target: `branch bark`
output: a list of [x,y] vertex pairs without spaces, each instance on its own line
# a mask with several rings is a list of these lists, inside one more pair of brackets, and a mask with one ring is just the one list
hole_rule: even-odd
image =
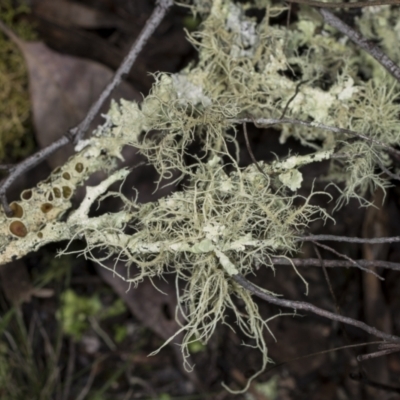
[[104,103],[113,91],[120,83],[124,74],[128,73],[147,42],[161,22],[168,10],[173,4],[173,0],[158,0],[156,7],[146,23],[140,34],[132,46],[128,54],[116,72],[111,82],[105,88],[97,100],[91,107],[84,120],[75,127],[69,130],[62,138],[34,154],[15,166],[8,168],[10,174],[1,182],[0,191],[0,201],[8,218],[12,216],[12,211],[8,204],[6,192],[19,176],[33,168],[56,151],[71,142],[75,144],[81,140],[86,132],[90,124],[96,116]]
[[239,119],[232,119],[227,121],[240,124],[249,123],[254,123],[258,127],[264,127],[282,124],[290,124],[301,125],[313,128],[319,128],[330,131],[336,133],[341,133],[351,135],[359,138],[382,147],[390,153],[400,159],[400,151],[393,148],[378,140],[368,137],[368,136],[349,129],[335,127],[319,123],[305,121],[297,119],[287,118],[260,118],[256,119],[250,118],[241,118]]
[[395,243],[400,242],[400,236],[389,237],[371,238],[348,237],[344,236],[328,235],[320,234],[322,235],[312,235],[300,237],[295,240],[300,241],[313,241],[311,242],[318,241],[332,241],[352,243],[365,243],[370,244],[391,243]]
[[[321,263],[319,259],[315,258],[309,258],[305,259],[295,258],[289,259],[281,257],[271,257],[271,262],[275,265],[279,265],[290,266],[294,265],[297,267],[321,267]],[[357,264],[361,265],[365,268],[372,268],[374,267],[390,269],[400,271],[400,263],[396,263],[387,261],[373,260],[374,261],[362,260],[355,260]],[[337,260],[323,259],[323,263],[324,267],[331,268],[346,267],[344,268],[357,267],[355,264],[349,261]]]
[[313,7],[336,8],[362,8],[371,6],[386,5],[400,5],[400,0],[384,0],[364,1],[360,1],[347,3],[333,2],[326,2],[310,0],[285,0],[289,3],[294,3],[308,5]]
[[238,274],[232,275],[232,279],[241,286],[256,296],[272,304],[279,306],[296,310],[303,310],[323,317],[335,321],[342,322],[342,323],[356,327],[370,334],[390,342],[400,343],[400,337],[383,332],[360,321],[347,317],[333,313],[315,306],[309,303],[300,301],[294,301],[275,297],[265,292],[260,288],[249,281],[244,276]]
[[[345,23],[330,11],[325,9],[327,5],[323,4],[323,8],[319,10],[325,21],[325,22],[338,30],[347,36],[357,45],[361,48],[366,51],[382,65],[397,81],[400,81],[400,67],[392,60],[378,47],[367,39],[357,31]],[[392,4],[400,4],[398,0]],[[345,5],[351,4],[350,2]]]

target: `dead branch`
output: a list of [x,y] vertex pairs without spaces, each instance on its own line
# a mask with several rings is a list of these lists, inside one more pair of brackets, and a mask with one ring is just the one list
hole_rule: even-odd
[[127,74],[140,53],[147,42],[161,22],[168,10],[173,4],[173,0],[158,0],[156,7],[136,40],[133,44],[128,54],[114,75],[113,79],[105,88],[97,100],[91,107],[84,120],[75,127],[71,129],[61,138],[47,147],[39,151],[12,168],[8,168],[10,174],[1,182],[0,193],[0,201],[7,216],[12,216],[12,211],[9,207],[6,194],[8,189],[19,176],[33,168],[56,151],[71,142],[76,144],[80,140],[81,140],[92,122],[105,102],[113,91],[120,83],[124,74]]
[[[319,259],[315,258],[309,258],[305,259],[295,258],[289,259],[278,257],[273,257],[269,260],[275,265],[279,265],[290,266],[294,265],[297,267],[321,267],[321,263]],[[365,268],[372,268],[374,267],[390,269],[400,271],[400,263],[396,263],[392,262],[376,260],[368,261],[370,260],[355,260],[357,264],[361,265]],[[323,263],[324,267],[331,268],[346,267],[344,268],[357,267],[351,261],[337,260],[323,259]]]
[[232,279],[245,289],[260,298],[272,304],[296,310],[303,310],[323,317],[335,321],[342,322],[342,323],[356,327],[370,334],[390,342],[400,343],[400,337],[395,335],[388,334],[368,325],[363,322],[347,317],[333,313],[315,306],[309,303],[300,301],[294,301],[276,297],[267,293],[260,288],[249,281],[245,277],[240,274],[232,275]]
[[395,243],[400,242],[400,236],[389,237],[371,238],[348,237],[344,236],[328,235],[320,234],[322,235],[312,235],[300,237],[295,240],[300,241],[313,241],[311,242],[318,241],[332,241],[352,243],[365,243],[369,244],[390,243]]
[[282,124],[290,124],[301,125],[313,128],[319,128],[327,130],[336,133],[341,133],[351,135],[377,145],[383,148],[396,157],[400,157],[400,151],[393,148],[378,140],[369,137],[363,134],[354,131],[349,129],[335,127],[319,123],[303,121],[303,120],[287,118],[282,119],[280,118],[260,118],[256,119],[250,118],[243,118],[239,119],[232,119],[228,122],[237,123],[242,123],[250,122],[254,123],[258,127],[265,127]]
[[364,1],[360,1],[347,3],[331,2],[325,2],[310,0],[285,0],[289,3],[294,3],[308,5],[313,7],[336,8],[360,8],[372,6],[385,5],[400,5],[400,0],[384,0]]
[[356,267],[365,272],[373,274],[376,277],[381,280],[385,280],[382,277],[377,274],[371,269],[366,268],[359,264],[354,260],[350,257],[344,254],[337,251],[331,247],[317,242],[313,242],[313,246],[318,246],[338,256],[339,258],[343,258],[347,260],[351,263]]
[[[358,32],[345,23],[339,18],[334,15],[331,11],[321,8],[319,11],[323,17],[326,23],[339,30],[339,31],[347,36],[356,44],[361,48],[366,51],[382,65],[397,81],[400,81],[400,67],[384,53],[381,49],[371,42]],[[400,4],[399,0],[397,0],[390,4]],[[384,0],[381,4],[385,4]],[[349,2],[346,6],[351,4]],[[326,7],[324,3],[323,7]]]

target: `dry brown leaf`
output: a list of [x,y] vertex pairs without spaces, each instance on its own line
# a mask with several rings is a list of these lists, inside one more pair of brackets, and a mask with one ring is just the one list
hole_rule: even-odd
[[103,12],[95,8],[91,8],[82,4],[76,2],[61,0],[37,0],[33,2],[32,11],[39,17],[64,26],[73,26],[87,29],[108,28],[116,28],[127,29],[126,23],[121,19],[110,13]]
[[0,280],[5,297],[13,305],[18,305],[23,302],[29,302],[31,299],[33,288],[30,277],[24,262],[20,260],[18,260],[0,267]]
[[[2,29],[18,46],[22,52],[26,61],[28,71],[31,100],[37,141],[41,147],[45,147],[59,138],[83,119],[90,107],[99,96],[106,85],[113,78],[113,71],[98,63],[79,58],[58,53],[50,49],[41,42],[26,42],[18,38],[14,33],[3,27]],[[112,98],[116,99],[141,100],[140,94],[124,81],[112,94]],[[49,158],[49,164],[53,168],[64,163],[73,152],[73,146],[69,145],[58,151]],[[89,131],[103,122],[99,115],[92,124]],[[110,100],[103,107],[101,112],[105,112],[109,109]]]

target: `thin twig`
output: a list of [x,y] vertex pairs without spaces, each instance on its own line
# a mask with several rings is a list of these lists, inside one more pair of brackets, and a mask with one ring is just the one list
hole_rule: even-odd
[[75,128],[76,132],[74,143],[76,143],[81,140],[89,127],[90,124],[97,115],[102,106],[112,92],[120,83],[124,74],[128,74],[137,57],[147,42],[161,22],[168,10],[173,4],[173,0],[158,0],[155,9],[147,21],[139,36],[132,46],[128,54],[116,72],[111,82],[106,87],[96,102],[92,106],[84,120]]
[[400,352],[400,346],[397,346],[399,347],[387,349],[371,353],[357,356],[357,360],[361,362],[375,358],[381,357],[384,356],[398,352]]
[[400,176],[392,172],[387,168],[384,165],[382,161],[378,158],[377,161],[381,169],[391,178],[395,180],[399,180],[400,182]]
[[14,166],[10,171],[9,175],[1,182],[0,193],[0,201],[2,205],[7,216],[12,216],[13,212],[9,206],[7,200],[6,193],[8,189],[18,177],[27,171],[31,169],[37,165],[56,151],[64,146],[69,143],[69,139],[66,135],[60,138],[60,139],[32,155],[20,163]]
[[313,240],[313,244],[322,248],[336,255],[340,258],[343,258],[347,260],[355,266],[365,272],[373,274],[376,277],[381,280],[385,280],[384,279],[372,270],[364,267],[358,263],[350,257],[344,254],[337,251],[331,247],[326,245],[324,245]]
[[90,316],[89,319],[90,324],[92,328],[98,335],[98,336],[102,338],[104,342],[109,348],[112,351],[116,351],[117,347],[113,341],[106,332],[102,329],[94,316]]
[[323,271],[324,277],[329,289],[330,293],[331,296],[335,306],[336,312],[338,314],[340,314],[340,310],[337,299],[335,294],[326,268],[324,263],[324,259],[323,259],[319,250],[315,242],[314,241],[313,246],[314,250],[317,255],[318,259],[320,262],[321,267]]
[[12,211],[8,204],[6,193],[9,188],[21,174],[31,169],[47,158],[56,151],[71,142],[76,143],[81,140],[95,117],[96,117],[99,111],[112,92],[120,83],[124,74],[127,74],[130,70],[137,57],[169,9],[173,4],[173,0],[158,0],[156,7],[146,23],[139,36],[132,46],[128,54],[116,72],[111,82],[105,88],[95,103],[91,107],[83,121],[75,127],[71,129],[61,138],[47,147],[42,149],[17,165],[12,167],[8,176],[1,182],[0,193],[0,201],[7,216],[12,216]]
[[[319,249],[317,247],[315,242],[313,242],[314,249],[318,257],[318,259],[323,270],[324,276],[329,288],[331,296],[333,300],[335,306],[336,312],[336,314],[341,315],[342,315],[339,304],[338,300],[333,289],[333,286],[330,280],[328,272],[325,263],[327,260],[322,259]],[[345,339],[348,343],[352,343],[347,332],[345,324],[344,325],[341,321],[339,325],[341,328],[343,335]],[[352,348],[351,344],[349,347],[347,346],[342,347],[344,348]],[[358,368],[362,368],[361,364]],[[356,359],[358,363],[357,356],[356,358]]]
[[337,351],[357,348],[374,344],[379,344],[384,342],[378,341],[374,341],[372,342],[368,342],[356,344],[352,344],[338,347],[320,351],[289,359],[274,365],[265,371],[265,374],[267,374],[271,371],[276,369],[282,366],[286,365],[295,361],[297,361],[320,355],[329,354]]
[[[323,17],[326,23],[334,27],[347,36],[356,44],[361,48],[368,52],[375,59],[398,81],[400,81],[400,67],[392,60],[378,47],[358,32],[344,22],[327,9],[321,8],[319,11]],[[392,4],[400,4],[399,0],[395,3],[389,3]],[[322,6],[326,8],[325,4]],[[352,3],[348,3],[347,5]]]
[[360,8],[372,6],[385,5],[400,5],[400,0],[382,0],[364,1],[360,1],[347,3],[325,2],[310,0],[285,0],[289,3],[295,3],[307,5],[314,7],[327,8]]
[[387,349],[399,349],[400,351],[400,345],[397,343],[391,343],[383,342],[378,345],[378,349],[380,350]]
[[295,239],[297,241],[303,241],[301,242],[310,241],[332,241],[352,243],[380,244],[381,243],[395,243],[400,242],[400,236],[389,237],[371,238],[348,237],[346,236],[326,235],[323,234],[319,235],[312,235],[300,237]]
[[1,164],[0,166],[0,170],[4,170],[8,172],[12,170],[14,166],[13,164]]
[[248,136],[246,123],[244,121],[243,125],[243,129],[246,146],[251,159],[259,171],[259,172],[265,176],[267,180],[269,180],[268,176],[265,173],[260,166],[253,153],[251,147]]
[[400,343],[400,337],[383,332],[360,321],[347,317],[333,313],[315,306],[309,303],[300,301],[294,301],[276,297],[265,292],[260,288],[249,281],[245,277],[240,274],[232,275],[232,279],[245,289],[249,291],[253,294],[270,303],[279,306],[290,308],[296,310],[303,310],[326,318],[332,320],[356,327],[370,334],[380,338],[386,341]]
[[[279,265],[290,266],[294,265],[297,267],[321,267],[320,259],[310,258],[305,259],[295,258],[289,259],[281,257],[273,257],[269,260],[275,265]],[[366,268],[372,268],[374,267],[390,269],[400,271],[400,263],[396,263],[392,262],[376,260],[354,260],[359,264]],[[334,268],[343,267],[347,268],[351,267],[355,267],[355,265],[349,261],[337,260],[324,259],[324,268]]]
[[336,127],[314,122],[310,122],[297,119],[286,118],[282,119],[272,118],[260,118],[256,119],[250,118],[241,118],[239,119],[230,119],[229,122],[234,123],[242,124],[246,122],[252,122],[258,127],[263,127],[276,125],[281,124],[288,124],[301,125],[313,128],[319,128],[327,130],[336,133],[341,133],[351,135],[375,144],[387,150],[391,154],[395,155],[396,157],[400,157],[400,151],[393,148],[378,140],[369,137],[363,134],[354,131],[349,129],[341,128]]
[[282,120],[284,117],[287,111],[288,107],[292,101],[293,101],[299,92],[301,85],[309,81],[307,80],[303,80],[305,81],[301,81],[296,85],[295,92],[292,96],[287,102],[281,115],[280,119]]

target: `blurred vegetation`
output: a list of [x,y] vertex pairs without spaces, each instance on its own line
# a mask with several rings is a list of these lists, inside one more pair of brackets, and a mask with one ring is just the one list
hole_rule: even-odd
[[[30,115],[30,101],[28,89],[28,75],[23,56],[17,46],[13,43],[2,33],[0,33],[0,152],[0,160],[4,160],[7,155],[7,160],[17,160],[25,157],[32,152],[34,147],[33,130]],[[0,4],[0,19],[18,35],[22,40],[32,40],[36,38],[36,34],[34,28],[23,18],[29,11],[28,7],[24,5],[14,5],[11,0],[2,0]]]
[[[76,346],[83,346],[77,341],[90,329],[109,347],[114,344],[97,322],[117,316],[127,310],[121,299],[113,297],[114,301],[104,301],[103,297],[107,297],[109,293],[106,287],[92,295],[79,295],[71,289],[71,257],[52,258],[50,262],[51,253],[42,258],[42,264],[50,263],[52,267],[43,269],[40,273],[36,267],[33,272],[33,284],[36,289],[49,285],[54,288],[54,297],[47,301],[47,307],[42,308],[36,304],[33,309],[42,311],[27,312],[24,305],[9,308],[3,298],[0,294],[0,400],[43,400],[84,398],[90,400],[114,399],[110,393],[126,370],[127,364],[121,363],[94,384],[93,380],[97,374],[99,364],[109,361],[107,353],[100,352],[94,359],[93,363],[83,367],[76,358]],[[110,329],[114,334],[115,342],[119,343],[125,339],[127,334],[126,326],[116,323],[110,323]],[[57,305],[56,319],[51,308]],[[59,273],[50,274],[51,270]],[[31,310],[30,304],[25,306]]]
[[[60,308],[57,312],[57,318],[61,323],[63,332],[71,336],[76,340],[80,340],[82,336],[89,327],[93,318],[97,321],[116,316],[125,312],[126,308],[122,300],[120,299],[115,300],[110,306],[106,307],[102,304],[98,293],[90,297],[80,296],[71,289],[67,289],[62,295]],[[122,333],[119,331],[117,335],[120,340]]]

